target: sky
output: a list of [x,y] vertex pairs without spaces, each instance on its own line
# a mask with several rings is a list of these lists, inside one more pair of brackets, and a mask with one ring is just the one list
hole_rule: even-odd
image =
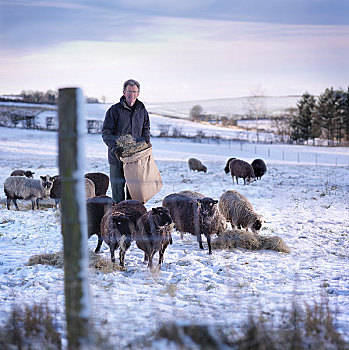
[[349,2],[345,0],[219,0],[191,0],[87,1],[52,1],[0,0],[0,94],[15,94],[25,90],[38,90],[43,91],[75,86],[82,88],[85,95],[109,102],[117,102],[122,94],[122,83],[131,77],[141,83],[140,101],[149,102],[186,101],[194,100],[237,97],[259,94],[276,96],[301,95],[306,91],[317,96],[329,87],[348,89],[349,71],[347,60],[349,53]]

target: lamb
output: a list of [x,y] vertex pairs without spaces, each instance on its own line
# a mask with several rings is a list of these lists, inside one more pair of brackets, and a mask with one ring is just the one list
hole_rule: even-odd
[[36,174],[33,172],[28,170],[26,171],[19,169],[18,170],[14,170],[10,175],[11,176],[25,176],[29,178],[33,178],[33,174]]
[[230,171],[229,167],[230,161],[234,160],[235,159],[237,158],[229,158],[226,163],[224,170],[227,175]]
[[120,262],[120,266],[124,266],[124,259],[126,251],[131,245],[131,241],[130,220],[125,214],[121,212],[113,205],[105,214],[102,219],[101,224],[101,235],[104,241],[110,248],[111,261],[115,263],[115,251],[120,245],[119,258]]
[[[50,193],[50,198],[52,198],[55,200],[55,204],[56,208],[60,202],[61,196],[61,176],[57,175],[52,178],[54,178],[54,182]],[[95,197],[95,185],[92,180],[85,178],[85,191],[86,199],[89,199]]]
[[201,161],[195,158],[191,158],[188,160],[188,164],[190,171],[193,170],[193,171],[197,170],[198,172],[202,171],[206,173],[207,171],[207,167],[202,164]]
[[261,228],[262,224],[261,215],[257,214],[254,210],[251,204],[245,196],[234,190],[230,190],[223,193],[219,200],[219,209],[220,211],[226,219],[226,220],[230,222],[233,228],[237,227],[238,229],[245,228],[247,231],[250,227],[253,233],[257,233]]
[[251,164],[252,168],[253,168],[256,179],[261,179],[262,176],[266,173],[267,169],[265,162],[261,159],[255,159]]
[[97,245],[95,249],[95,253],[99,252],[103,242],[103,239],[101,233],[101,222],[104,215],[111,207],[115,202],[111,197],[105,196],[97,196],[86,200],[86,205],[88,224],[87,223],[88,231],[88,239],[95,233],[98,237],[98,241]]
[[159,252],[159,263],[158,261],[159,268],[162,264],[164,259],[164,253],[168,245],[172,243],[171,231],[172,229],[172,221],[169,209],[162,207],[156,207],[141,216],[137,223],[137,228],[136,233],[134,236],[138,248],[144,251],[144,262],[148,261],[148,268],[152,268],[153,264],[152,260],[156,252]]
[[89,173],[85,174],[85,178],[87,178],[93,181],[95,185],[95,195],[98,196],[105,196],[109,186],[109,178],[106,174],[98,172],[91,172],[93,173]]
[[244,185],[249,184],[254,181],[255,181],[255,176],[254,171],[251,165],[245,161],[238,159],[234,159],[229,163],[229,167],[232,178],[234,184],[234,176],[235,176],[237,184],[238,184],[238,178],[243,178],[244,180]]
[[48,197],[53,184],[53,179],[48,175],[44,176],[40,176],[40,179],[33,179],[22,176],[11,176],[5,179],[4,186],[4,191],[7,198],[7,209],[10,210],[11,199],[14,204],[16,209],[19,210],[16,200],[19,199],[30,199],[32,203],[32,210],[34,210],[36,201],[37,209],[39,209],[39,199]]
[[209,254],[212,254],[211,243],[211,235],[221,233],[226,227],[225,219],[219,214],[217,206],[218,201],[211,198],[207,197],[200,193],[192,191],[183,191],[166,196],[163,200],[162,205],[170,210],[170,214],[177,230],[183,232],[187,232],[196,236],[200,248],[204,250],[201,235],[204,234],[207,240]]

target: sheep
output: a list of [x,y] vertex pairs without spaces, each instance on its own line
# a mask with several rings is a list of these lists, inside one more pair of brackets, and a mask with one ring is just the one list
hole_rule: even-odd
[[152,260],[156,252],[159,252],[159,263],[158,261],[159,268],[162,264],[164,259],[164,253],[168,245],[172,243],[171,231],[173,222],[171,218],[169,209],[164,207],[156,207],[141,216],[137,223],[137,228],[134,237],[138,248],[144,251],[144,262],[148,262],[148,268],[152,268],[153,264]]
[[261,159],[255,159],[251,164],[252,168],[253,168],[256,179],[261,179],[262,176],[266,173],[267,169],[265,162]]
[[183,191],[166,196],[163,200],[162,205],[170,210],[170,213],[176,229],[181,232],[187,232],[196,236],[200,248],[204,250],[201,235],[204,234],[207,240],[209,254],[212,254],[211,243],[211,235],[221,233],[226,227],[225,221],[218,211],[217,206],[218,201],[211,198],[207,197],[200,193],[192,191]]
[[[62,178],[58,175],[56,175],[52,178],[54,178],[54,182],[50,193],[50,198],[52,198],[55,200],[55,204],[56,208],[60,202],[61,196],[61,184]],[[95,185],[92,180],[86,178],[84,179],[85,185],[85,193],[86,199],[90,199],[96,196],[95,193]]]
[[60,201],[61,195],[61,178],[59,175],[55,175],[54,177],[53,175],[54,182],[53,180],[53,185],[50,192],[50,198],[54,199],[55,203],[55,207],[57,208]]
[[191,158],[188,160],[188,164],[190,171],[193,170],[193,171],[197,170],[198,172],[202,171],[206,173],[207,171],[207,167],[202,164],[201,161],[195,158]]
[[255,181],[255,176],[254,171],[251,165],[245,161],[239,159],[235,159],[231,161],[230,160],[229,167],[230,171],[234,184],[234,176],[235,176],[237,184],[238,184],[238,179],[239,177],[244,179],[244,185],[249,184],[254,181]]
[[33,179],[22,176],[11,176],[5,179],[4,186],[4,191],[7,198],[7,209],[10,210],[11,199],[14,204],[16,209],[19,210],[16,200],[19,199],[30,199],[32,203],[32,211],[35,207],[35,201],[37,205],[37,209],[39,209],[39,199],[44,198],[49,196],[53,183],[53,178],[48,175],[44,176],[40,176],[40,179]]
[[95,197],[95,185],[93,181],[87,178],[85,178],[85,191],[86,199],[89,199]]
[[229,166],[230,161],[234,160],[235,159],[237,158],[229,158],[226,163],[224,170],[227,175],[230,171]]
[[33,178],[33,174],[36,174],[33,172],[28,170],[26,171],[18,169],[19,170],[15,170],[11,172],[10,176],[25,176],[29,178]]
[[239,229],[244,228],[247,230],[251,227],[252,233],[257,233],[261,228],[262,224],[261,215],[257,214],[254,210],[251,204],[246,197],[241,194],[237,191],[233,190],[230,190],[223,193],[219,200],[219,209],[222,214],[228,222],[230,222],[233,228],[237,227]]
[[104,241],[110,248],[111,261],[115,263],[115,250],[120,246],[119,256],[120,266],[124,266],[124,259],[126,251],[131,245],[131,240],[130,219],[123,213],[118,210],[115,206],[111,206],[111,207],[104,215],[101,222],[101,235]]
[[98,196],[105,196],[109,186],[109,176],[103,173],[98,172],[92,173],[94,172],[85,174],[85,178],[87,178],[93,181],[95,185],[95,195]]
[[[125,200],[118,203],[113,203],[111,207],[105,213],[101,222],[101,233],[102,239],[110,246],[111,260],[115,262],[114,251],[120,246],[119,258],[121,266],[124,266],[124,261],[125,255],[131,244],[132,237],[135,233],[138,219],[147,212],[145,206],[140,202],[136,200]],[[122,224],[119,229],[116,222],[121,219]],[[125,226],[127,222],[128,227],[126,230]]]
[[124,200],[114,205],[119,211],[124,213],[130,219],[130,223],[134,227],[131,227],[131,233],[133,233],[136,228],[138,219],[144,214],[148,211],[147,210],[145,206],[140,201],[136,200]]
[[95,249],[95,253],[99,252],[103,242],[103,239],[101,233],[101,222],[104,215],[111,206],[115,201],[111,197],[105,196],[97,196],[86,200],[86,207],[88,223],[87,225],[88,229],[88,239],[95,233],[98,237],[98,241],[97,245]]

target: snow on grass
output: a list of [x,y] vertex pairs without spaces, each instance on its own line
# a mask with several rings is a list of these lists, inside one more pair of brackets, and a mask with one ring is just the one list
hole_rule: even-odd
[[[100,326],[106,322],[112,343],[121,348],[133,340],[154,330],[162,322],[179,321],[203,324],[240,325],[252,311],[262,311],[266,319],[279,321],[285,310],[290,308],[294,297],[300,303],[319,300],[323,294],[328,296],[331,308],[337,311],[338,329],[345,335],[349,335],[349,241],[348,234],[349,153],[347,148],[330,148],[271,144],[225,143],[196,143],[186,140],[152,138],[153,152],[163,180],[163,189],[146,204],[147,209],[160,205],[165,195],[182,190],[195,190],[217,199],[225,190],[236,189],[246,196],[265,221],[261,235],[280,236],[291,250],[289,254],[266,250],[252,251],[242,249],[228,250],[214,250],[210,257],[204,238],[204,250],[200,250],[195,237],[186,234],[182,240],[179,233],[173,231],[173,244],[166,249],[163,268],[150,271],[143,263],[143,253],[133,243],[125,258],[125,268],[107,273],[90,269],[89,276],[91,302],[95,320]],[[60,310],[61,321],[64,320],[64,293],[63,270],[52,266],[41,265],[27,266],[28,260],[34,255],[62,251],[59,210],[44,208],[33,212],[26,207],[24,201],[18,200],[20,211],[7,210],[4,202],[3,181],[16,168],[29,169],[35,172],[35,178],[47,174],[54,175],[58,174],[57,159],[57,133],[29,130],[1,128],[0,169],[0,245],[1,249],[0,278],[0,322],[4,322],[13,303],[45,301]],[[233,184],[230,176],[224,173],[225,161],[232,156],[251,162],[254,158],[264,158],[269,170],[261,180],[247,186]],[[86,172],[99,171],[109,174],[106,148],[99,135],[85,135]],[[197,157],[208,167],[207,173],[190,172],[187,163],[188,157]],[[88,242],[89,251],[93,251],[97,243],[97,237],[93,235]],[[103,245],[101,257],[111,259],[107,246]]]

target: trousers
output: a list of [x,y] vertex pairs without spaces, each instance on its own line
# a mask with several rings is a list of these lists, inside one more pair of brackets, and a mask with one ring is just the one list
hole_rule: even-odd
[[[115,202],[118,203],[124,200],[125,200],[125,194],[127,199],[132,199],[127,187],[123,169],[123,164],[121,161],[116,164],[110,164],[110,178],[112,193],[112,197]],[[125,186],[126,188],[126,194],[125,193]]]

